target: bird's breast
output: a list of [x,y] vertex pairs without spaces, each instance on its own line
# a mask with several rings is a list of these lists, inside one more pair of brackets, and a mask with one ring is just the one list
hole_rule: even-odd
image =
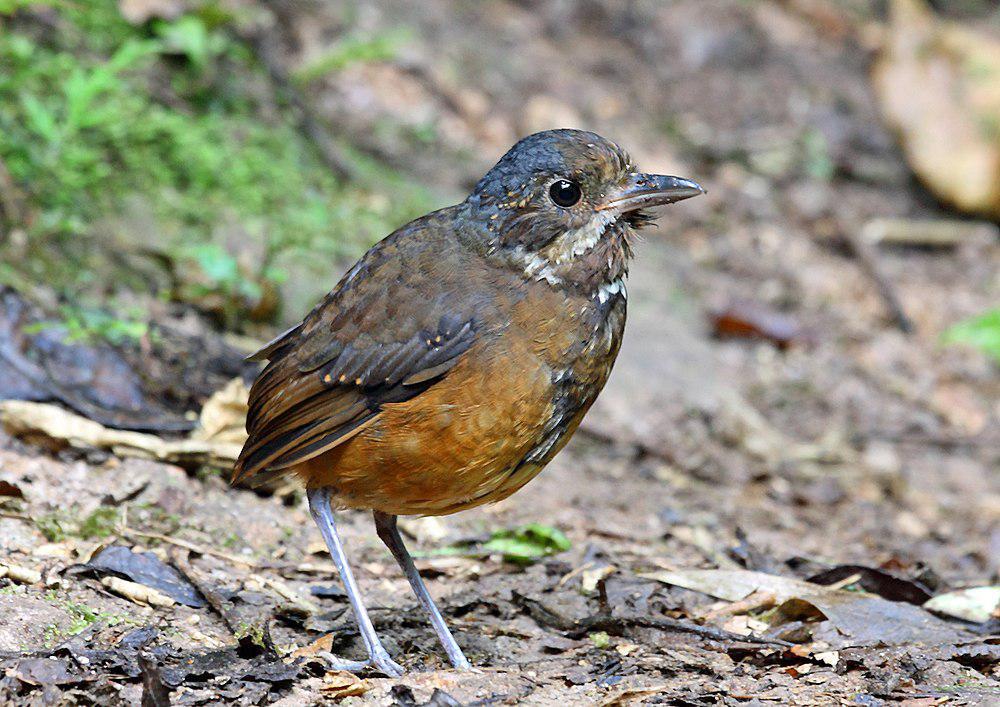
[[490,309],[480,312],[483,335],[442,380],[411,400],[386,404],[374,420],[351,439],[296,469],[310,485],[331,487],[342,506],[375,509],[394,514],[444,514],[503,499],[531,480],[566,443],[607,379],[620,344],[625,312],[623,293],[615,292],[604,300],[563,295],[550,289],[518,292],[503,287]]

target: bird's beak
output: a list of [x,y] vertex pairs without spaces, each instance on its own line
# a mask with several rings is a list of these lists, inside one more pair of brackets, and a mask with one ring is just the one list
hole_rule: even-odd
[[673,203],[706,193],[698,183],[681,177],[650,174],[636,174],[631,176],[628,182],[617,191],[609,195],[605,201],[597,206],[595,210],[616,209],[626,212]]

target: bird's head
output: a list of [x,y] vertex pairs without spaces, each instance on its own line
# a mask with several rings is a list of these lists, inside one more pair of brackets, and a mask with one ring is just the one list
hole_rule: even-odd
[[489,254],[512,267],[521,268],[528,277],[558,285],[593,291],[624,276],[631,253],[629,239],[637,229],[655,220],[646,209],[697,196],[705,191],[696,183],[685,178],[641,173],[633,165],[628,154],[616,144],[592,132],[562,129],[536,133],[517,142],[479,182],[465,203],[467,212],[486,229]]

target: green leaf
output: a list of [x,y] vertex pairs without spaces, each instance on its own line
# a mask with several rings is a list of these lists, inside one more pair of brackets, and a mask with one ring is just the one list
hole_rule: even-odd
[[590,639],[596,648],[601,649],[607,649],[610,645],[610,637],[608,633],[604,631],[600,631],[598,632],[593,632],[588,635]]
[[973,346],[985,352],[998,362],[1000,362],[1000,308],[989,310],[983,314],[963,321],[955,325],[946,332],[943,339],[946,344],[964,344]]
[[502,554],[505,559],[517,562],[530,562],[542,557],[570,549],[571,544],[567,537],[559,530],[554,527],[533,523],[514,529],[495,531],[490,539],[482,546],[484,551]]
[[163,41],[163,47],[166,51],[180,54],[186,57],[197,70],[204,70],[214,58],[225,50],[226,40],[221,35],[211,32],[201,18],[193,15],[185,15],[173,22],[161,22],[156,25],[156,31]]
[[56,118],[49,110],[34,94],[21,94],[20,99],[28,119],[28,128],[49,143],[53,143],[57,141],[59,134]]

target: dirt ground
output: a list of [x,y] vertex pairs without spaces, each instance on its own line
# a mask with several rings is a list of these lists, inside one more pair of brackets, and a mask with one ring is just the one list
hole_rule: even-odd
[[[877,112],[866,73],[877,17],[813,11],[824,3],[682,1],[668,4],[534,3],[384,2],[367,4],[354,20],[368,27],[410,26],[414,37],[407,65],[357,65],[324,82],[316,105],[359,141],[375,123],[438,126],[433,146],[382,133],[377,148],[448,192],[459,193],[519,135],[544,127],[588,126],[628,146],[643,169],[695,177],[710,194],[671,208],[640,243],[629,285],[629,327],[613,379],[572,443],[535,482],[501,504],[444,518],[408,520],[402,525],[429,585],[476,670],[466,675],[449,671],[429,626],[365,514],[344,514],[342,531],[377,628],[407,675],[397,680],[364,674],[359,682],[288,655],[332,631],[332,652],[359,659],[364,652],[340,586],[300,495],[268,496],[229,488],[218,476],[106,453],[48,452],[0,431],[0,478],[23,495],[0,506],[1,561],[42,573],[35,583],[0,579],[0,704],[152,704],[169,687],[173,704],[475,704],[870,705],[997,704],[998,623],[971,624],[920,613],[921,638],[896,638],[890,628],[911,626],[916,606],[896,600],[877,605],[913,611],[870,617],[866,631],[846,629],[833,614],[783,616],[670,584],[662,574],[696,569],[749,570],[802,579],[834,567],[879,568],[938,595],[955,588],[997,583],[1000,560],[1000,376],[983,353],[940,343],[947,327],[1000,301],[1000,246],[995,237],[972,238],[952,248],[880,247],[878,261],[914,328],[901,332],[846,236],[877,217],[954,218],[914,182]],[[174,566],[209,599],[200,606],[145,607],[116,594],[80,565],[100,543],[150,551]],[[495,555],[432,555],[432,550],[531,522],[554,526],[570,537],[572,548],[524,566]],[[713,337],[711,313],[746,300],[790,318],[791,344]],[[288,65],[304,61],[345,19],[323,3],[282,4]],[[110,537],[86,537],[78,519],[110,518]],[[718,632],[679,630],[672,620]],[[75,531],[53,534],[51,519]]]

